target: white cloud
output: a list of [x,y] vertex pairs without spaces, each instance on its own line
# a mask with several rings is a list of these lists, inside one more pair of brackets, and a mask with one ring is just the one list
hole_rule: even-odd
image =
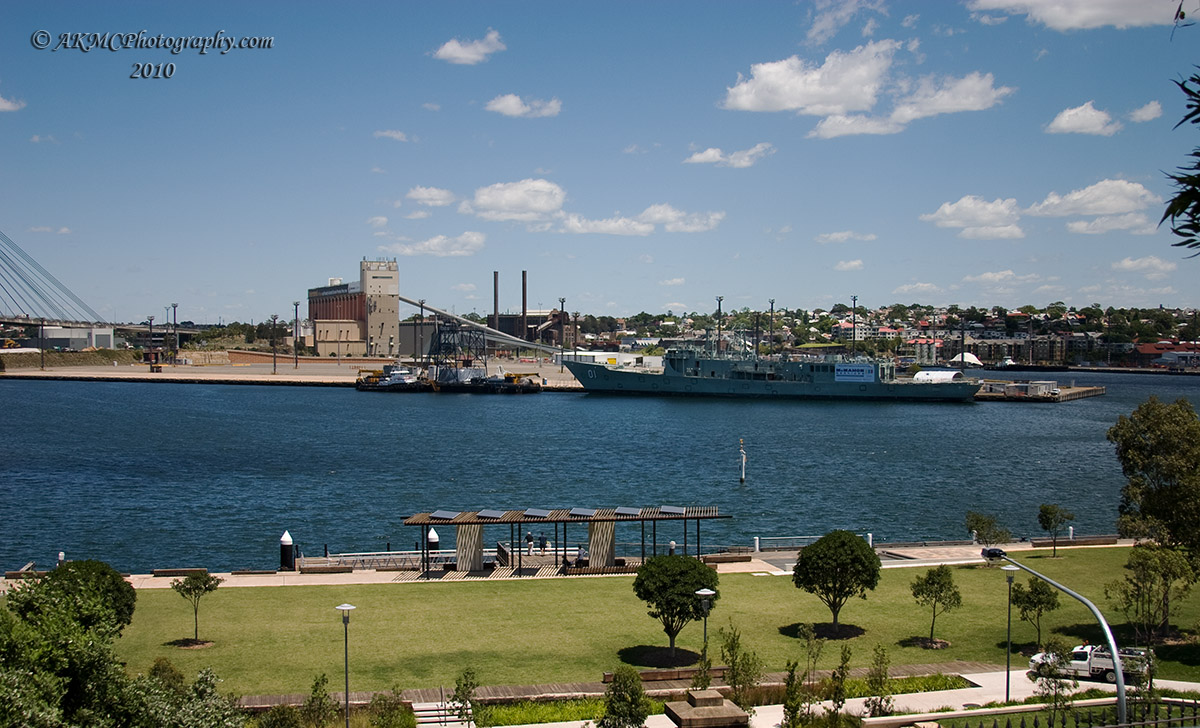
[[374,228],[382,228],[386,226],[388,222],[388,218],[383,216],[376,216],[368,219],[367,224]]
[[422,104],[422,108],[431,111],[440,111],[441,109],[440,104],[433,102],[426,102]]
[[1173,21],[1172,4],[1136,0],[971,0],[967,7],[973,11],[1001,11],[1011,15],[1022,14],[1028,15],[1029,22],[1036,22],[1058,31],[1089,29],[1111,26],[1119,29],[1160,25],[1171,25]]
[[1074,190],[1063,197],[1052,191],[1043,202],[1034,204],[1025,211],[1029,214],[1040,216],[1106,215],[1116,215],[1138,211],[1150,206],[1161,204],[1162,200],[1139,183],[1116,179],[1107,179],[1080,190]]
[[635,143],[629,145],[621,151],[625,154],[643,154],[647,152],[647,150],[639,145]]
[[377,166],[373,166],[369,171],[375,174],[386,174],[386,170],[382,168]]
[[727,155],[719,148],[711,148],[695,153],[685,160],[684,163],[712,163],[722,166],[737,168],[748,168],[764,157],[774,153],[775,149],[770,143],[762,142],[749,149],[732,152]]
[[1041,277],[1037,274],[1016,275],[1012,269],[1007,269],[1002,271],[988,272],[973,276],[965,276],[962,281],[970,283],[979,283],[992,286],[1001,284],[1022,283],[1026,283],[1040,280]]
[[396,130],[376,130],[373,135],[376,138],[388,138],[402,142],[408,142],[408,137],[404,132]]
[[405,219],[414,220],[425,219],[431,216],[433,214],[427,210],[418,210],[405,215]]
[[0,112],[18,111],[26,106],[26,101],[9,99],[0,96]]
[[56,229],[51,226],[36,226],[28,228],[29,232],[51,233],[64,234],[70,234],[72,231],[67,227],[60,227]]
[[666,286],[677,286],[685,284],[685,278],[681,277],[676,278],[668,279],[659,281],[659,285]]
[[994,16],[983,14],[973,14],[971,18],[984,25],[990,26],[999,25],[1007,21],[1007,17],[1003,16]]
[[902,27],[909,29],[915,28],[920,16],[917,14],[913,14],[905,16],[901,23]]
[[531,99],[527,102],[514,94],[506,94],[495,97],[487,103],[484,109],[512,117],[536,118],[557,116],[560,112],[562,104],[559,99],[554,98],[549,101]]
[[920,80],[916,90],[907,97],[899,100],[891,115],[891,120],[901,124],[906,124],[914,120],[946,113],[986,110],[997,104],[1006,96],[1014,92],[1014,88],[1006,87],[995,88],[993,74],[974,72],[961,78],[926,76]]
[[1175,270],[1177,266],[1176,262],[1165,261],[1154,255],[1136,259],[1128,257],[1111,265],[1112,269],[1118,271],[1143,273],[1147,279],[1154,280],[1165,278],[1167,274]]
[[894,294],[907,295],[911,294],[926,295],[939,293],[943,290],[933,283],[923,282],[900,285],[891,292]]
[[470,292],[476,290],[476,285],[471,283],[461,283],[451,286],[452,290],[463,292]]
[[443,235],[439,235],[423,241],[410,244],[398,243],[379,247],[380,251],[406,256],[429,255],[437,257],[461,257],[470,256],[481,250],[484,246],[486,236],[479,232],[468,231],[454,238]]
[[1090,100],[1082,106],[1066,109],[1060,112],[1046,128],[1046,133],[1074,133],[1107,136],[1111,136],[1120,130],[1123,126],[1118,122],[1113,120],[1108,112],[1094,108],[1093,101]]
[[[807,34],[807,42],[819,45],[829,40],[843,27],[849,23],[860,10],[871,10],[884,13],[882,1],[878,0],[818,0],[815,2],[816,12],[812,25]],[[872,17],[868,22],[868,26],[876,20]],[[864,36],[869,34],[864,27]]]
[[455,195],[449,190],[433,187],[415,186],[407,192],[406,198],[414,201],[421,205],[432,207],[438,207],[450,205],[456,200]]
[[895,134],[904,130],[904,126],[887,118],[874,117],[859,115],[832,115],[821,120],[808,135],[810,137],[826,139],[843,136],[868,134],[877,135]]
[[577,234],[604,234],[630,236],[642,236],[649,235],[654,229],[653,225],[625,217],[615,216],[610,218],[597,220],[590,220],[575,214],[569,214],[564,217],[561,228],[562,232]]
[[456,64],[467,65],[474,65],[487,60],[492,53],[506,50],[505,44],[501,41],[500,34],[495,29],[489,29],[485,37],[479,40],[465,41],[454,39],[448,41],[435,51],[433,55],[437,59]]
[[1072,221],[1066,225],[1069,232],[1080,234],[1101,234],[1116,230],[1126,230],[1133,234],[1140,235],[1150,235],[1156,232],[1156,225],[1144,213],[1128,213],[1123,215],[1103,216],[1097,217],[1089,221]]
[[565,199],[565,191],[559,185],[544,179],[527,179],[516,182],[495,184],[477,189],[472,202],[464,202],[459,208],[460,212],[476,215],[481,218],[494,221],[520,221],[531,222],[544,220],[560,210]]
[[1011,239],[1024,237],[1024,233],[1017,224],[1020,215],[1015,198],[999,199],[989,202],[977,196],[968,195],[953,203],[943,203],[935,213],[921,215],[920,220],[928,222],[932,222],[939,227],[960,227],[959,237],[970,239]]
[[881,40],[868,43],[849,52],[835,51],[829,54],[821,66],[814,66],[795,56],[780,61],[752,64],[750,79],[739,75],[737,84],[728,88],[723,108],[750,111],[795,111],[802,114],[824,116],[869,110],[874,106],[885,81],[895,53],[902,45],[896,40]]
[[1129,119],[1136,123],[1140,123],[1150,121],[1161,117],[1162,113],[1162,106],[1157,100],[1153,100],[1129,114]]
[[815,236],[815,241],[821,244],[834,243],[843,243],[851,240],[860,241],[872,241],[878,238],[874,233],[861,234],[850,230],[830,233],[825,233]]
[[860,258],[855,260],[845,261],[840,261],[834,266],[834,270],[839,271],[854,271],[863,269],[863,262]]
[[50,135],[35,135],[30,138],[30,142],[35,143],[40,143],[44,142],[57,144],[58,140],[54,136]]
[[653,224],[663,224],[666,232],[705,232],[718,226],[725,216],[724,212],[687,213],[679,210],[666,203],[658,203],[647,208],[636,218],[641,222]]

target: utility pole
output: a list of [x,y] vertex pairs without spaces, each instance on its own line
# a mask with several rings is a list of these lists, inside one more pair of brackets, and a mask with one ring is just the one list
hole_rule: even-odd
[[[422,365],[425,361],[425,357],[423,341],[424,317],[424,309],[425,299],[419,299],[420,313],[420,323],[419,327],[420,339],[420,349],[422,357]],[[416,353],[414,353],[414,361],[415,359]]]
[[174,302],[171,304],[175,343],[174,348],[173,363],[177,360],[179,348],[179,337],[178,328],[177,311],[178,303]]
[[856,355],[857,327],[857,315],[856,311],[857,305],[857,295],[852,295],[851,319],[852,327],[852,356]]
[[774,313],[774,307],[775,299],[769,299],[770,309],[770,319],[769,326],[770,330],[769,337],[769,354],[774,355],[774,339],[773,335]]
[[272,352],[273,374],[277,374],[276,340],[276,330],[278,315],[274,314],[271,317],[271,338]]
[[715,348],[715,353],[719,355],[720,351],[722,315],[721,306],[724,296],[717,296],[715,297],[717,304],[717,338]]
[[154,316],[147,316],[148,320],[148,340],[147,351],[149,354],[149,363],[151,366],[151,371],[153,372],[154,359],[153,352],[153,326]]
[[559,297],[560,307],[559,311],[560,325],[560,374],[563,370],[563,361],[565,358],[565,318],[566,314],[565,309],[565,297]]
[[300,337],[300,333],[298,319],[298,311],[299,301],[293,301],[294,309],[293,343],[294,361],[294,369],[298,369],[298,350]]

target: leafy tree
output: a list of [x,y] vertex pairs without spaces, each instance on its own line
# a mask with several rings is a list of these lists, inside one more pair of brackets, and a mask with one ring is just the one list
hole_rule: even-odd
[[797,678],[794,670],[799,666],[794,662],[789,662],[789,681],[785,686],[784,721],[782,728],[794,728],[811,723],[813,718],[812,711],[813,707],[820,699],[815,679],[817,667],[825,641],[818,637],[812,624],[801,624],[798,631],[798,636],[802,643],[805,656],[804,672]]
[[690,688],[696,690],[705,690],[709,688],[711,684],[711,660],[707,652],[707,643],[702,649],[701,656],[697,664],[696,672],[693,676],[692,682]]
[[804,699],[804,685],[803,678],[797,674],[798,662],[794,660],[787,660],[786,665],[786,672],[784,688],[783,713],[783,718],[780,723],[780,728],[800,728],[808,722]]
[[725,680],[730,689],[730,700],[744,710],[754,713],[750,698],[750,692],[761,681],[763,674],[763,662],[755,652],[746,650],[742,645],[740,631],[731,621],[727,628],[720,629],[718,635],[721,645],[721,659],[726,664]]
[[1179,604],[1188,594],[1196,579],[1196,574],[1189,560],[1180,550],[1151,544],[1141,544],[1132,549],[1125,567],[1127,572],[1124,578],[1110,583],[1105,588],[1106,595],[1122,611],[1133,628],[1138,640],[1150,645],[1168,635],[1170,617],[1177,612]]
[[1055,725],[1057,717],[1071,709],[1070,692],[1079,685],[1074,676],[1066,672],[1065,667],[1070,662],[1070,648],[1058,638],[1052,638],[1048,642],[1044,651],[1046,659],[1034,665],[1028,674],[1029,679],[1036,683],[1035,694],[1043,700],[1050,715],[1047,725]]
[[371,728],[416,728],[416,718],[410,706],[401,697],[401,692],[399,686],[394,686],[390,693],[377,693],[373,696],[369,708]]
[[613,681],[606,690],[604,698],[605,712],[598,722],[598,728],[642,728],[650,712],[651,706],[643,688],[640,676],[635,669],[627,665],[621,665],[614,672]]
[[866,598],[866,592],[875,588],[879,581],[881,566],[879,558],[865,540],[848,531],[835,529],[800,551],[793,571],[793,581],[796,587],[815,595],[831,610],[834,634],[839,632],[839,615],[846,602],[852,597]]
[[479,686],[475,670],[468,666],[456,679],[455,690],[451,699],[451,705],[455,706],[456,715],[460,720],[470,725],[472,721],[475,698],[475,692]]
[[912,595],[919,605],[931,609],[932,613],[930,634],[929,639],[931,643],[934,639],[934,628],[937,616],[962,606],[961,593],[953,581],[953,575],[949,566],[944,564],[927,571],[925,575],[915,578],[911,585]]
[[1067,523],[1073,521],[1075,517],[1073,513],[1056,504],[1041,504],[1038,515],[1039,526],[1045,531],[1049,533],[1052,539],[1052,557],[1056,557],[1057,538]]
[[200,599],[205,595],[216,590],[223,579],[206,573],[195,572],[182,579],[176,579],[171,582],[171,588],[191,603],[194,611],[194,640],[199,642],[198,633],[198,611]]
[[288,704],[280,704],[273,707],[258,718],[257,728],[303,728],[300,712],[295,706]]
[[875,717],[891,715],[893,711],[894,701],[889,692],[890,683],[889,674],[889,662],[886,648],[880,644],[875,646],[873,660],[867,676],[867,689],[870,695],[865,702],[866,715],[870,717]]
[[996,544],[1011,542],[1011,532],[998,525],[995,517],[977,511],[968,511],[966,515],[966,524],[967,530],[975,535],[975,539],[986,547],[990,548]]
[[852,650],[848,644],[843,644],[839,664],[831,673],[828,685],[828,700],[829,704],[826,708],[828,727],[833,728],[839,728],[843,720],[842,712],[848,696],[846,684],[849,676],[849,664]]
[[1011,597],[1013,606],[1019,610],[1020,619],[1031,624],[1036,629],[1036,643],[1039,650],[1042,645],[1042,619],[1045,614],[1059,608],[1060,604],[1057,590],[1041,579],[1032,579],[1029,584],[1028,588],[1019,583],[1013,585]]
[[[675,658],[675,641],[678,634],[690,621],[704,618],[699,599],[695,595],[696,591],[703,588],[717,590],[718,580],[717,572],[697,559],[680,555],[662,555],[647,559],[638,570],[633,585],[635,595],[650,606],[648,615],[661,621],[665,632],[669,638],[671,659]],[[715,606],[719,593],[711,596],[711,604]]]
[[118,572],[106,563],[95,560],[66,561],[35,582],[27,582],[9,596],[9,607],[24,619],[31,619],[35,613],[51,604],[68,609],[74,619],[85,629],[103,626],[118,635],[131,622],[136,602],[136,591]]
[[299,713],[304,724],[313,728],[322,728],[332,722],[338,714],[338,708],[327,691],[328,678],[323,672],[314,679],[309,695],[301,706]]
[[1166,546],[1181,545],[1195,553],[1200,552],[1200,529],[1194,527],[1200,517],[1200,421],[1189,402],[1182,398],[1170,405],[1151,397],[1127,417],[1122,415],[1106,436],[1116,447],[1116,454],[1127,481],[1122,490],[1118,531],[1125,537],[1150,538]]
[[[1175,195],[1169,200],[1159,224],[1169,220],[1172,233],[1179,239],[1171,245],[1191,249],[1200,248],[1200,147],[1196,147],[1187,157],[1191,160],[1188,165],[1177,168],[1177,173],[1167,175],[1174,185]],[[1186,113],[1174,128],[1185,124],[1200,125],[1200,74],[1193,74],[1189,79],[1174,81],[1186,98]]]
[[148,678],[156,680],[164,687],[178,694],[183,694],[187,689],[185,682],[185,676],[166,657],[156,657],[148,673]]

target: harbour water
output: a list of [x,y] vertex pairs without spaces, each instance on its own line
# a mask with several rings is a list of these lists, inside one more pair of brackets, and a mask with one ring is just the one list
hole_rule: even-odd
[[[1058,373],[1059,383],[1107,386],[1107,396],[1058,404],[946,404],[627,398],[565,393],[526,397],[459,395],[368,395],[341,388],[231,386],[0,380],[5,415],[0,421],[0,513],[4,519],[0,566],[13,570],[32,560],[45,567],[63,550],[69,558],[102,558],[123,571],[143,572],[160,567],[271,568],[278,563],[278,538],[287,529],[305,553],[362,551],[411,548],[419,534],[401,523],[411,513],[440,509],[709,505],[733,517],[701,526],[705,546],[751,544],[754,536],[816,535],[844,527],[889,541],[965,539],[964,515],[970,509],[993,513],[1018,536],[1036,536],[1038,504],[1058,503],[1075,512],[1077,534],[1112,534],[1123,476],[1104,433],[1149,396],[1198,401],[1200,377]],[[739,483],[739,438],[748,454],[746,483]],[[658,540],[683,539],[664,525]],[[507,539],[508,529],[497,527],[487,540]]]

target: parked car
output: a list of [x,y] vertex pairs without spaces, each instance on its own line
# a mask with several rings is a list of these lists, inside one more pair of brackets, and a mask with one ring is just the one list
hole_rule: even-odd
[[[1067,663],[1063,665],[1063,672],[1080,677],[1102,678],[1109,683],[1116,683],[1115,667],[1108,646],[1084,645],[1073,647]],[[1151,654],[1148,650],[1139,648],[1119,648],[1123,675],[1127,681],[1138,675],[1145,675],[1148,670]],[[1031,671],[1035,670],[1042,664],[1056,659],[1056,655],[1040,652],[1031,657],[1029,665]]]

